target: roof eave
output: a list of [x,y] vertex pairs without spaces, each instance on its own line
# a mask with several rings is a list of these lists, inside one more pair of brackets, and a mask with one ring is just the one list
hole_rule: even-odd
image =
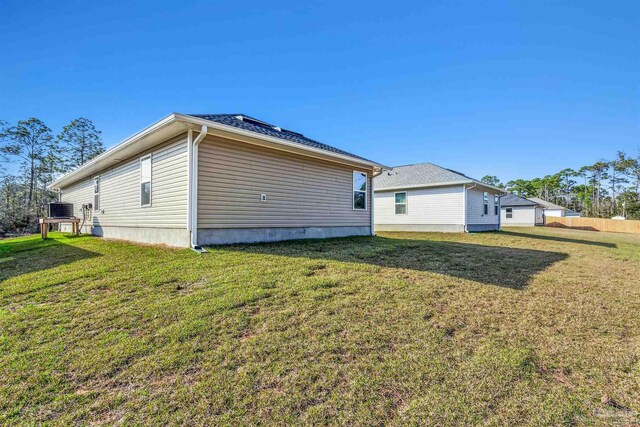
[[377,186],[373,189],[376,191],[389,191],[393,190],[414,189],[426,188],[437,187],[458,186],[472,183],[474,182],[470,180],[460,181],[444,182],[421,184],[415,185],[411,185],[399,186],[401,185],[386,187],[377,187]]
[[[334,159],[349,163],[381,169],[391,169],[390,167],[368,160],[320,149],[257,133],[222,124],[209,120],[174,112],[131,136],[75,170],[64,175],[56,180],[47,187],[51,189],[59,189],[64,186],[71,184],[90,175],[94,169],[101,170],[109,166],[108,162],[113,156],[145,138],[150,138],[165,127],[179,123],[185,124],[184,129],[178,129],[186,131],[191,125],[196,126],[206,125],[209,129],[216,129],[261,140],[285,148],[290,148],[322,156],[328,159]],[[101,163],[106,165],[97,168]],[[159,140],[155,144],[163,141]]]
[[446,182],[442,182],[422,184],[407,186],[399,186],[401,185],[386,187],[376,187],[374,191],[386,191],[408,189],[413,189],[426,188],[437,187],[456,186],[470,184],[474,184],[478,186],[496,191],[501,193],[505,193],[505,190],[482,183],[471,179],[466,180],[454,181]]
[[308,146],[302,144],[289,141],[281,138],[273,137],[227,125],[202,118],[178,113],[175,113],[176,118],[198,125],[205,125],[210,128],[217,129],[232,133],[262,140],[283,146],[298,149],[305,151],[339,159],[345,160],[351,163],[356,163],[370,166],[382,169],[391,169],[391,167],[366,159],[346,155]]
[[[152,124],[122,141],[114,147],[97,156],[80,167],[68,173],[57,179],[47,187],[50,189],[58,189],[63,186],[71,184],[76,181],[85,177],[85,173],[90,174],[92,169],[97,165],[105,162],[112,158],[116,154],[138,142],[145,138],[150,137],[167,126],[177,122],[176,113],[172,113],[167,116]],[[109,166],[103,166],[102,169]]]

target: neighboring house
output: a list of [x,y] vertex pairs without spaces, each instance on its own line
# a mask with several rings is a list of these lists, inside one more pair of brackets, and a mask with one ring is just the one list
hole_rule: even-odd
[[579,212],[578,212],[568,209],[566,209],[565,213],[565,217],[580,217],[583,215]]
[[374,216],[376,231],[435,231],[452,232],[497,230],[500,228],[499,199],[502,190],[468,177],[461,173],[441,167],[431,163],[423,163],[396,167],[374,178],[375,206]]
[[564,217],[567,210],[565,207],[560,206],[539,198],[532,197],[528,199],[543,206],[545,216]]
[[[77,217],[90,212],[82,231],[100,236],[185,247],[203,245],[373,234],[372,177],[383,169],[382,165],[308,138],[302,135],[241,114],[189,115],[173,113],[136,134],[72,172],[56,180],[50,187],[61,191],[61,201],[73,203]],[[83,211],[82,206],[90,203],[93,209]]]
[[501,210],[501,222],[503,226],[528,227],[539,225],[544,225],[544,207],[534,201],[512,194],[506,194],[500,198]]

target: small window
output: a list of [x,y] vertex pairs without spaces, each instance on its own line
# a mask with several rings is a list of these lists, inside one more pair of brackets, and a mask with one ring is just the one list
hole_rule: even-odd
[[399,192],[395,193],[395,214],[398,215],[406,215],[407,213],[407,193],[405,192]]
[[151,206],[152,171],[152,159],[150,155],[140,158],[140,204],[142,207],[147,206]]
[[513,218],[513,209],[511,208],[506,208],[506,218],[509,219]]
[[499,197],[498,195],[494,195],[494,215],[499,215]]
[[98,211],[100,208],[100,178],[101,177],[98,176],[94,177],[93,192],[94,195],[93,208],[94,211]]
[[359,172],[353,171],[353,210],[366,210],[367,206],[367,173]]
[[488,203],[489,197],[487,192],[483,192],[483,205],[484,215],[487,215],[488,213]]

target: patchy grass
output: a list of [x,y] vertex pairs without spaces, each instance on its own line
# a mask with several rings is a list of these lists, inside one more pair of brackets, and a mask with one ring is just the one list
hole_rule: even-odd
[[383,236],[213,248],[209,254],[57,234],[45,242],[34,236],[0,241],[0,423],[7,424],[253,424],[401,425],[456,424],[635,424],[640,420],[640,236],[535,228],[483,234],[433,234],[387,233]]

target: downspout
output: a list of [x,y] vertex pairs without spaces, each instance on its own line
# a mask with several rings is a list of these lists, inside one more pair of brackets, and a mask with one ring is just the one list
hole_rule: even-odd
[[473,188],[477,186],[477,183],[472,183],[474,184],[468,187],[467,188],[466,184],[463,184],[463,189],[464,199],[463,203],[464,209],[464,232],[468,234],[468,226],[467,221],[468,223],[467,206],[468,190]]
[[374,182],[374,178],[382,174],[383,170],[381,167],[377,173],[375,168],[373,175],[372,173],[371,184],[371,196],[370,194],[371,201],[370,224],[371,236],[375,236],[375,226],[374,207],[375,195]]
[[189,161],[188,202],[188,227],[190,232],[191,248],[199,252],[207,252],[197,244],[197,208],[198,186],[198,149],[199,145],[207,134],[208,130],[207,126],[203,125],[199,134],[194,141],[192,129],[188,131],[188,147]]

